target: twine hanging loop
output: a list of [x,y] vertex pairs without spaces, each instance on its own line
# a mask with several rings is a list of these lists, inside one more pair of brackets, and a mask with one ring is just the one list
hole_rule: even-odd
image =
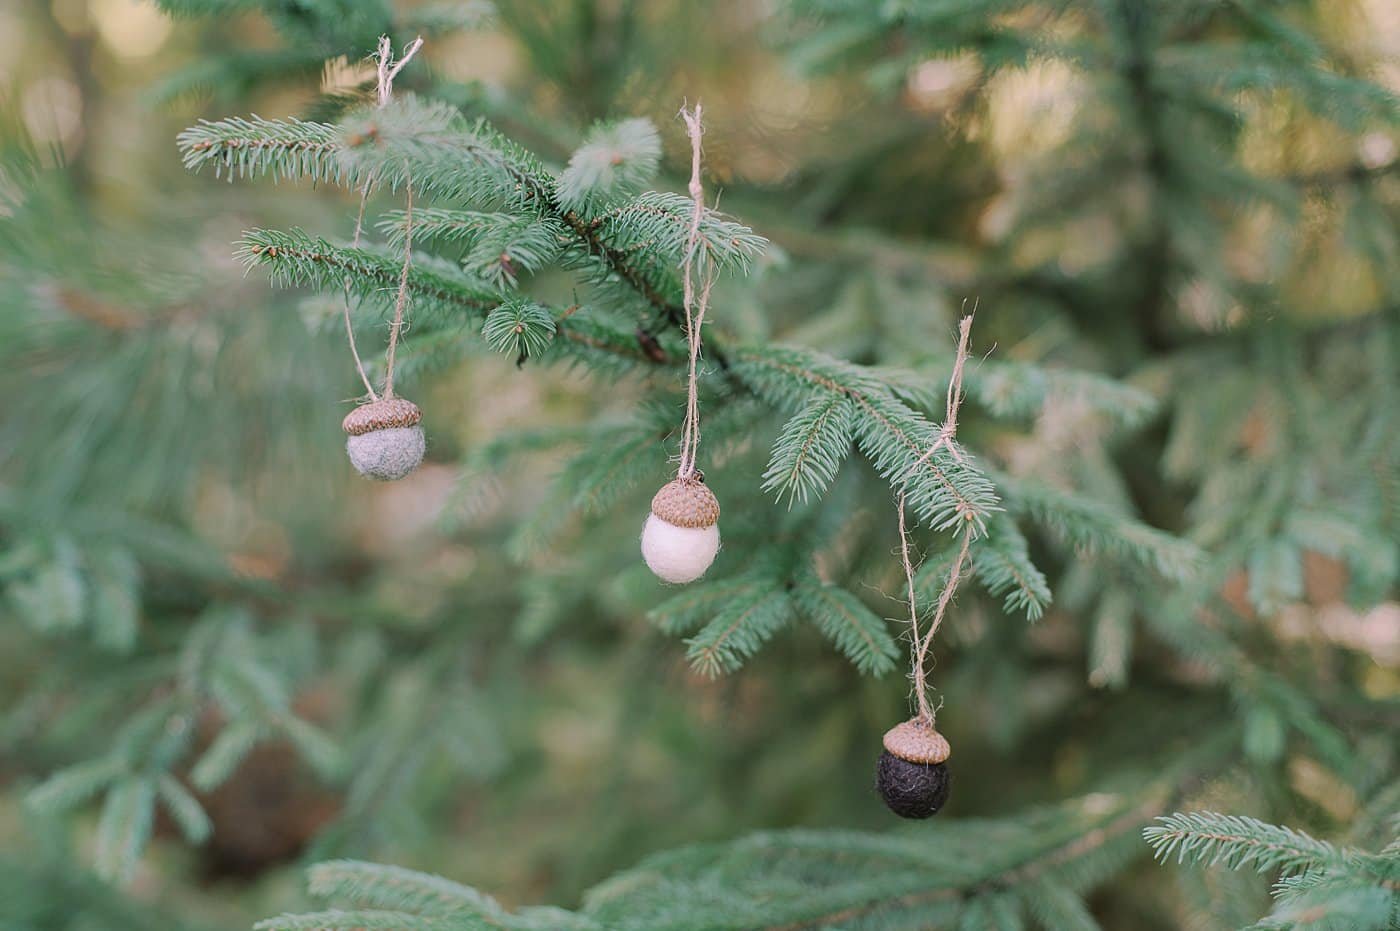
[[[973,532],[972,513],[964,512],[960,546],[938,599],[927,631],[921,634],[915,587],[915,568],[912,560],[906,513],[906,490],[901,490],[897,497],[898,526],[902,561],[906,577],[911,637],[911,679],[917,710],[917,720],[933,730],[937,709],[930,700],[927,682],[927,662],[933,638],[943,621],[966,569]],[[901,478],[901,483],[943,448],[960,463],[966,460],[955,441],[958,415],[964,395],[962,382],[969,353],[968,345],[973,317],[970,313],[960,321],[958,346],[946,396],[945,419],[930,447],[909,467]]]
[[[408,274],[411,263],[413,194],[411,179],[406,177],[406,207],[404,256],[395,303],[395,315],[390,331],[386,360],[386,372],[383,397],[394,398],[394,368],[397,343],[401,331],[408,300]],[[388,35],[383,35],[373,56],[376,66],[377,83],[376,98],[378,107],[385,107],[392,98],[392,82],[406,64],[417,54],[424,41],[421,36],[405,47],[402,57],[395,61],[392,42]],[[351,316],[352,283],[348,273],[344,281],[343,317],[348,341],[357,372],[371,400],[376,402],[380,399],[366,371],[357,347]],[[367,201],[375,179],[371,176],[366,178],[361,188],[351,248],[359,248]]]
[[687,386],[687,403],[679,455],[678,478],[682,480],[694,480],[698,475],[697,461],[700,438],[698,395],[698,370],[702,339],[701,332],[715,278],[715,267],[700,231],[705,210],[703,185],[701,180],[703,126],[701,105],[698,101],[692,110],[681,109],[680,116],[684,120],[691,145],[691,175],[688,188],[692,201],[692,212],[687,242],[682,263],[683,299],[689,355]]

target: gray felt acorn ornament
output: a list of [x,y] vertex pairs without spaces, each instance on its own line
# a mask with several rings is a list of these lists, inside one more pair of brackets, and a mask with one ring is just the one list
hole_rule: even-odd
[[[394,382],[396,352],[408,308],[413,235],[413,186],[411,180],[405,180],[404,251],[386,355],[384,384],[381,392],[376,392],[361,360],[351,319],[351,290],[347,280],[343,310],[346,334],[356,369],[370,399],[353,410],[343,419],[342,426],[347,435],[346,450],[353,466],[362,475],[376,480],[389,481],[401,479],[421,465],[426,445],[420,409],[412,402],[395,395]],[[382,35],[376,57],[378,80],[378,103],[381,108],[390,101],[393,79],[422,46],[421,36],[405,48],[403,57],[396,62],[390,37]],[[366,203],[374,180],[366,179],[360,190],[360,211],[351,245],[358,246]]]
[[358,406],[344,418],[342,426],[348,435],[346,447],[349,458],[357,471],[366,477],[387,481],[400,479],[412,472],[421,464],[425,450],[425,437],[421,425],[421,410],[406,398],[382,397]]
[[950,777],[946,762],[950,755],[950,744],[928,721],[916,718],[900,724],[886,732],[883,739],[884,750],[879,757],[876,769],[876,787],[886,806],[895,814],[908,819],[925,819],[937,813],[947,801],[950,789]]

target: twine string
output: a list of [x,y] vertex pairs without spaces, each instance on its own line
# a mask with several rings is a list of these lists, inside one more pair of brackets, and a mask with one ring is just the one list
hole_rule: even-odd
[[385,397],[390,398],[394,397],[394,373],[396,349],[400,334],[404,324],[404,316],[408,298],[408,278],[411,265],[413,224],[413,191],[411,179],[406,176],[405,189],[406,196],[404,257],[401,268],[395,304],[395,314],[390,330],[386,359]]
[[[343,290],[343,317],[350,350],[358,373],[372,401],[378,401],[379,398],[367,373],[358,350],[351,317],[352,287],[352,280],[348,272],[344,279]],[[359,205],[351,245],[352,249],[358,248],[361,237],[366,206],[371,187],[371,181],[367,178],[360,192]]]
[[686,413],[683,426],[678,473],[679,479],[693,479],[697,473],[697,462],[700,434],[698,395],[698,370],[701,347],[701,331],[715,277],[713,266],[700,233],[700,227],[705,208],[703,187],[701,177],[703,124],[701,104],[697,102],[693,110],[682,109],[679,114],[685,122],[692,152],[692,170],[688,188],[693,204],[689,233],[682,264],[683,298],[689,354]]
[[424,41],[421,36],[417,38],[405,48],[402,58],[395,62],[393,54],[392,41],[388,35],[381,35],[376,57],[377,71],[377,87],[378,105],[383,108],[391,98],[393,81],[398,74],[420,49]]
[[[384,397],[392,397],[395,350],[407,301],[407,278],[411,254],[412,210],[411,179],[407,183],[407,209],[404,265],[401,274],[395,308],[395,318],[391,328],[387,358]],[[391,101],[393,80],[423,45],[423,39],[418,37],[406,47],[402,57],[395,62],[391,38],[382,35],[375,55],[377,82],[377,106],[382,108]],[[372,402],[380,399],[367,373],[358,349],[352,321],[352,279],[346,274],[343,288],[343,318],[350,350],[358,374]],[[365,179],[361,189],[351,248],[358,248],[361,240],[367,201],[375,179],[371,175]]]
[[[927,631],[921,634],[915,587],[915,571],[907,528],[906,505],[907,491],[902,489],[896,498],[901,557],[906,577],[911,636],[911,680],[920,721],[932,729],[937,709],[930,702],[927,681],[927,660],[934,636],[943,622],[966,568],[973,533],[972,512],[962,511],[964,519],[959,550],[949,571],[947,580],[938,598]],[[900,484],[941,449],[946,449],[959,463],[967,461],[955,441],[958,414],[964,395],[962,382],[969,353],[968,344],[973,317],[969,314],[960,321],[958,346],[946,396],[944,423],[930,446],[904,473]]]

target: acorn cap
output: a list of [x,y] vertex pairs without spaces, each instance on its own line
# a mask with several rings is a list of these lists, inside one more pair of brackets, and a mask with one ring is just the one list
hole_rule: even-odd
[[912,763],[928,765],[942,763],[948,759],[951,751],[948,741],[929,724],[919,719],[911,719],[888,730],[883,737],[883,746],[890,754]]
[[651,512],[657,517],[675,526],[692,529],[710,527],[717,523],[720,513],[720,507],[716,497],[701,480],[694,478],[683,479],[677,478],[663,486],[652,499]]
[[342,427],[347,434],[356,436],[383,429],[415,426],[421,422],[421,411],[416,405],[406,399],[394,397],[386,397],[363,404],[351,411],[343,420]]

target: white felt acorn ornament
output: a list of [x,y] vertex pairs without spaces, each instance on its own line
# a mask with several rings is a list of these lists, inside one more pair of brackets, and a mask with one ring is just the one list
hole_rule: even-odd
[[396,397],[382,397],[358,406],[343,419],[342,427],[348,435],[346,449],[352,464],[359,473],[370,478],[387,481],[404,478],[422,463],[426,445],[419,408],[408,400]]
[[651,500],[651,512],[645,523],[641,539],[642,552],[648,567],[662,580],[672,583],[687,583],[702,577],[716,558],[720,545],[718,522],[720,508],[717,498],[698,475],[688,478],[678,478],[664,485]]
[[703,576],[715,559],[720,546],[719,504],[696,465],[700,437],[697,371],[701,345],[701,331],[715,272],[699,230],[705,208],[701,180],[701,108],[698,103],[692,111],[681,110],[692,146],[692,172],[689,188],[693,203],[689,238],[682,265],[683,299],[689,355],[686,412],[683,425],[677,477],[662,487],[651,500],[651,511],[642,531],[641,546],[645,561],[653,573],[668,583],[689,583]]

